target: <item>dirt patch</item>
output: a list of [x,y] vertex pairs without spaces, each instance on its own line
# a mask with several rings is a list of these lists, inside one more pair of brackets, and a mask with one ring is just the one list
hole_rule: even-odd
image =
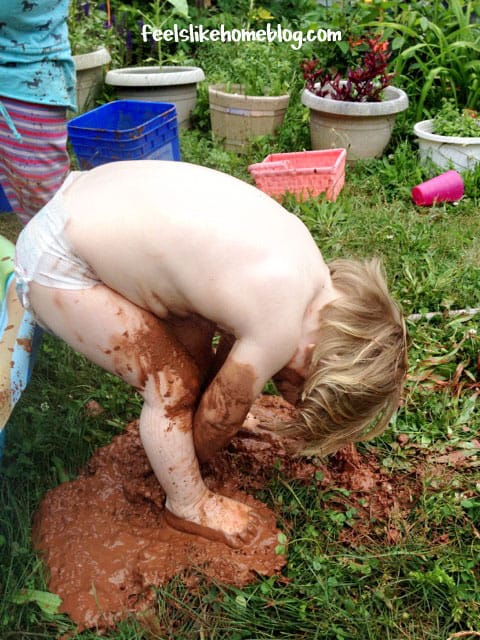
[[328,506],[344,512],[352,511],[355,515],[350,525],[342,529],[339,534],[339,539],[350,546],[356,547],[373,543],[390,545],[398,543],[407,533],[407,519],[421,490],[421,482],[417,472],[400,472],[388,473],[381,465],[377,457],[373,454],[360,455],[355,446],[351,445],[336,453],[330,460],[328,484],[348,491],[335,497],[328,496]]
[[[188,584],[204,577],[241,587],[256,580],[259,575],[267,576],[279,574],[286,560],[274,551],[278,543],[275,513],[247,493],[263,487],[280,467],[283,477],[316,484],[331,508],[343,511],[353,506],[358,514],[354,527],[342,529],[341,536],[345,543],[356,545],[373,536],[394,544],[400,535],[399,524],[410,510],[415,490],[414,477],[411,483],[399,476],[395,482],[383,472],[374,456],[362,458],[352,446],[330,458],[327,466],[316,460],[296,458],[289,454],[291,442],[279,439],[271,429],[275,422],[290,417],[294,409],[278,397],[264,396],[256,402],[242,430],[228,448],[202,469],[208,488],[253,506],[261,515],[263,525],[255,540],[247,546],[237,549],[172,529],[167,523],[163,512],[164,495],[150,467],[139,439],[137,423],[133,422],[107,446],[98,450],[77,479],[59,486],[46,495],[35,516],[33,536],[36,548],[42,552],[50,573],[49,589],[62,598],[61,611],[69,614],[81,631],[86,628],[107,629],[130,613],[147,609],[154,599],[153,586],[161,586],[177,574]],[[349,491],[336,493],[329,490],[339,486]]]
[[[281,571],[286,559],[274,551],[278,543],[275,514],[260,502],[241,490],[240,475],[216,473],[222,466],[222,453],[205,471],[206,483],[212,490],[250,505],[261,515],[262,526],[254,541],[240,549],[232,549],[224,544],[174,530],[167,524],[163,511],[165,497],[150,467],[139,438],[137,422],[133,422],[107,446],[98,450],[76,480],[60,485],[45,496],[34,518],[33,537],[35,547],[43,553],[50,574],[49,589],[62,598],[61,611],[68,614],[81,630],[88,628],[106,629],[131,612],[139,612],[150,605],[154,597],[152,586],[161,586],[178,574],[188,583],[202,576],[241,587],[256,580],[259,575],[269,576]],[[226,461],[232,454],[226,452],[223,456]]]

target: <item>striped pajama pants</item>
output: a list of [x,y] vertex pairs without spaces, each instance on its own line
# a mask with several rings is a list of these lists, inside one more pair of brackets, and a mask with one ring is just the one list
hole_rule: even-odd
[[1,101],[21,137],[16,136],[9,123],[0,114],[0,182],[13,210],[24,225],[48,202],[63,183],[70,167],[69,159],[66,147],[67,140],[66,111],[64,107],[41,105],[20,101],[0,96]]

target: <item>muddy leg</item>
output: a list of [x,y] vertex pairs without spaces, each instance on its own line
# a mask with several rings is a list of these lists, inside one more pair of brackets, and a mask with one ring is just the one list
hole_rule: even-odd
[[210,368],[214,355],[212,345],[212,341],[216,328],[215,324],[196,315],[185,318],[169,317],[166,322],[180,343],[184,345],[188,352],[192,357],[197,365],[200,373],[200,384],[202,388],[208,383],[207,374]]
[[120,376],[128,383],[139,390],[144,399],[140,422],[140,435],[151,465],[167,496],[166,506],[171,515],[170,522],[178,528],[199,533],[204,536],[223,540],[232,546],[238,546],[254,537],[257,526],[256,514],[246,505],[210,492],[202,481],[193,443],[192,424],[194,408],[198,399],[199,375],[195,362],[165,323],[127,300],[104,285],[77,291],[54,289],[31,283],[31,303],[42,322],[74,348],[105,369]]

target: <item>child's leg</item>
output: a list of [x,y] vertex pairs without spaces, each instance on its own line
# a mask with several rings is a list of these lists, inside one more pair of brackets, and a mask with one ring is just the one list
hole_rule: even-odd
[[[33,308],[42,322],[74,348],[105,369],[118,375],[142,393],[144,400],[140,421],[141,438],[153,469],[167,496],[167,508],[174,517],[169,520],[176,526],[190,531],[194,530],[208,537],[221,538],[234,546],[250,539],[256,531],[256,515],[245,505],[212,493],[203,484],[194,448],[192,430],[193,413],[198,397],[198,369],[191,357],[166,324],[151,314],[141,309],[102,284],[86,289],[73,291],[46,287],[31,282],[30,299]],[[183,527],[181,519],[189,520]]]
[[216,329],[215,323],[204,319],[196,315],[185,318],[171,317],[168,320],[168,326],[181,344],[185,346],[188,352],[193,358],[199,369],[200,377],[200,384],[203,389],[214,355],[212,342]]
[[0,155],[0,180],[13,210],[24,225],[50,200],[63,183],[70,167],[69,157],[67,151],[67,129],[65,108],[52,105],[41,105],[2,97],[1,100],[22,139],[17,140],[5,119],[0,117],[0,146],[5,152]]

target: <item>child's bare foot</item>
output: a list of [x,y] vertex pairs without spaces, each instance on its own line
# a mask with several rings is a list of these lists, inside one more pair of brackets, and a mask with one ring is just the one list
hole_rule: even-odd
[[238,548],[251,542],[256,536],[260,523],[260,517],[255,511],[246,505],[237,501],[207,490],[199,502],[192,507],[173,511],[167,500],[165,512],[165,516],[169,525],[184,532],[196,534],[211,540],[223,542],[234,548]]

